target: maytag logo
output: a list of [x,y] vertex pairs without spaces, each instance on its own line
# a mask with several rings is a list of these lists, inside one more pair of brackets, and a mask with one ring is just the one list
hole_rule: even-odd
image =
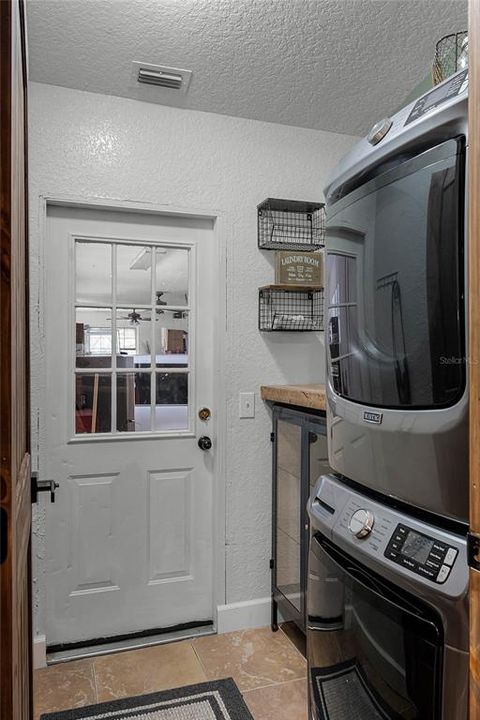
[[364,421],[371,423],[380,424],[382,423],[383,414],[381,413],[374,412],[368,411],[364,411],[363,416]]

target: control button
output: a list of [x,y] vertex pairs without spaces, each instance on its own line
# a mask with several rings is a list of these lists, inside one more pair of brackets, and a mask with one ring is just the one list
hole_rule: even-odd
[[358,538],[365,538],[370,534],[373,528],[375,519],[373,513],[365,509],[359,509],[354,512],[350,519],[349,526],[350,531]]
[[416,572],[419,574],[425,575],[431,579],[436,579],[434,578],[438,575],[436,571],[421,565],[419,565]]
[[449,574],[451,569],[452,568],[447,565],[442,565],[442,566],[438,574],[437,579],[436,578],[437,583],[441,583],[445,582],[448,577]]
[[449,548],[445,556],[444,563],[447,565],[451,566],[454,564],[458,551],[454,548]]
[[385,554],[387,558],[394,560],[398,557],[399,553],[394,551],[394,550],[387,549],[386,553]]

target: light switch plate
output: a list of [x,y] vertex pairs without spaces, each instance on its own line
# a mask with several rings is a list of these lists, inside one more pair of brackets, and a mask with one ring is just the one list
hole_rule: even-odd
[[251,392],[241,392],[239,395],[239,418],[255,418],[255,393]]

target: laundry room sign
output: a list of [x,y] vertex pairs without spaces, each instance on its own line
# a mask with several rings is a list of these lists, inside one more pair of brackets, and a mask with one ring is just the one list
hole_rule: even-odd
[[323,252],[308,252],[304,253],[292,251],[277,251],[276,256],[275,279],[276,284],[306,285],[304,286],[323,286]]

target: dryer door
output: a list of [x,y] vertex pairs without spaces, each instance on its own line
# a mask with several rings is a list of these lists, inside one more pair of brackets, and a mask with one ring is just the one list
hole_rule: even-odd
[[464,152],[462,139],[453,139],[384,171],[328,208],[327,241],[327,278],[328,372],[331,385],[337,394],[349,400],[376,407],[403,409],[439,408],[454,405],[462,396],[465,385],[463,283]]

